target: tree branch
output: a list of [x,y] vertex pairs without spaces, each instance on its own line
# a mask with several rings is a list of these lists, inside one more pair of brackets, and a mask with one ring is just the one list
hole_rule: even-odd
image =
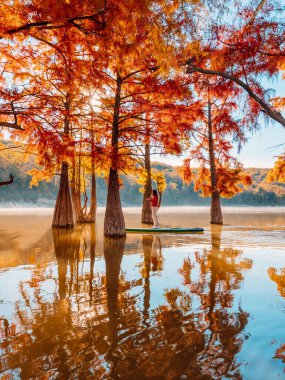
[[0,187],[3,186],[11,184],[14,182],[14,177],[11,173],[10,175],[10,180],[2,182],[0,182]]
[[265,4],[267,0],[261,0],[259,4],[253,14],[247,25],[251,25],[254,21],[257,15],[261,10]]
[[[65,24],[53,24],[53,21],[49,20],[45,20],[43,21],[39,21],[31,22],[27,23],[15,28],[9,29],[2,35],[0,35],[0,39],[3,39],[7,35],[11,35],[19,33],[24,31],[28,31],[32,29],[56,29],[61,28],[65,26]],[[82,21],[87,20],[91,21],[95,23],[100,26],[101,30],[105,28],[105,23],[104,18],[101,22],[97,18],[103,14],[104,8],[102,10],[95,14],[83,16],[68,17],[66,20],[66,25],[70,24],[72,25],[81,31],[86,33],[89,31],[82,26]],[[96,33],[93,27],[92,29],[92,33]]]
[[186,73],[192,73],[196,72],[201,73],[207,75],[214,75],[222,77],[230,80],[234,82],[245,90],[248,94],[255,102],[259,104],[263,112],[276,121],[284,127],[285,127],[285,119],[280,112],[276,111],[271,107],[262,99],[254,93],[250,87],[244,82],[238,78],[231,74],[214,70],[204,69],[193,65],[193,61],[191,59],[187,61],[187,66]]
[[0,127],[4,127],[14,129],[21,130],[23,131],[24,129],[16,123],[6,122],[2,121],[2,123],[0,120]]

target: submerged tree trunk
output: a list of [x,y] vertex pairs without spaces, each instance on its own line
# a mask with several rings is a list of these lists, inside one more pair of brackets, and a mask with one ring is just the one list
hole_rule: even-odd
[[92,128],[91,137],[91,193],[90,208],[88,217],[90,222],[95,222],[96,217],[97,205],[96,183],[95,161],[94,154],[95,154],[94,135],[93,129]]
[[67,228],[72,228],[74,225],[73,209],[72,204],[69,186],[68,169],[68,165],[65,161],[62,164],[60,181],[59,190],[56,202],[53,218],[52,227]]
[[146,200],[151,197],[152,192],[151,175],[150,153],[150,146],[148,141],[145,145],[145,169],[147,173],[147,179],[146,183],[144,187],[143,204],[141,219],[141,222],[147,224],[153,224],[151,208],[151,204],[149,200]]
[[[88,212],[88,205],[87,207],[88,200],[86,188],[83,193],[84,197],[84,203],[82,206],[81,194],[82,196],[79,186],[81,186],[80,182],[76,179],[72,179],[71,184],[71,189],[72,199],[75,217],[76,222],[81,223],[95,223],[97,205],[96,198],[96,177],[94,172],[91,177],[91,193],[90,208]],[[81,175],[79,171],[79,175]],[[79,170],[80,172],[80,167]]]
[[159,203],[158,207],[160,208],[160,207],[162,203],[162,196],[163,192],[158,190],[159,199]]
[[109,179],[108,190],[107,203],[105,215],[104,226],[104,232],[105,236],[116,237],[121,237],[125,236],[125,223],[121,205],[119,188],[119,184],[118,171],[111,168],[110,170]]
[[79,220],[80,216],[81,205],[80,196],[80,191],[78,194],[78,188],[76,180],[76,163],[74,163],[74,166],[72,171],[71,188],[71,194],[72,198],[73,208],[75,219],[77,221]]
[[112,159],[111,166],[109,174],[108,191],[106,209],[104,223],[104,235],[111,237],[122,237],[126,235],[124,216],[122,210],[120,196],[118,169],[118,165],[117,165],[119,157],[118,151],[119,133],[119,118],[120,110],[121,90],[122,80],[117,73],[117,84],[114,108],[113,124],[112,135]]
[[[61,169],[61,176],[58,194],[55,207],[52,225],[53,227],[68,228],[72,228],[74,225],[74,217],[69,184],[68,167],[67,162],[63,162]],[[64,121],[64,135],[68,136],[70,131],[70,127],[69,114],[71,102],[71,98],[68,92],[66,96],[65,107],[66,113]]]
[[[92,131],[91,138],[91,192],[90,207],[88,211],[88,198],[86,189],[85,184],[85,179],[84,166],[82,166],[81,155],[81,146],[78,155],[78,165],[74,161],[73,173],[72,171],[71,189],[72,199],[75,217],[76,222],[83,223],[95,223],[97,205],[96,192],[96,183],[95,164],[94,155],[95,149],[93,133]],[[83,192],[84,201],[82,206],[82,188],[84,189]],[[82,183],[81,177],[84,179]]]
[[217,184],[217,179],[215,159],[214,148],[214,142],[212,129],[211,106],[210,99],[208,102],[208,136],[209,150],[210,172],[211,179],[212,195],[211,199],[210,220],[210,224],[223,224],[223,220],[220,201],[220,196]]
[[97,204],[96,185],[96,175],[92,173],[91,180],[91,195],[89,217],[89,222],[95,222],[96,216]]

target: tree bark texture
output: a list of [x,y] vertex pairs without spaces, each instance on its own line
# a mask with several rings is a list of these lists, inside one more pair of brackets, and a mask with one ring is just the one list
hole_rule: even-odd
[[211,224],[223,224],[223,220],[221,208],[219,191],[217,185],[217,179],[215,159],[214,148],[214,142],[212,129],[211,106],[210,100],[208,103],[208,138],[209,150],[210,172],[211,180],[212,194],[211,198],[210,221]]
[[[86,189],[83,194],[84,196],[84,203],[82,206],[82,201],[81,196],[82,198],[81,187],[81,181],[79,178],[81,175],[81,171],[80,160],[79,162],[76,176],[76,172],[75,163],[73,170],[71,184],[71,191],[73,207],[75,217],[75,221],[79,223],[95,223],[97,205],[96,196],[96,184],[95,165],[92,164],[91,185],[91,194],[90,207],[89,212],[87,207],[88,199]],[[83,177],[84,179],[84,172]],[[85,182],[84,185],[85,188]]]
[[124,215],[123,215],[120,197],[119,181],[117,164],[119,156],[118,153],[119,131],[119,118],[120,112],[121,90],[122,81],[118,73],[117,78],[117,83],[115,99],[113,120],[112,131],[112,158],[111,167],[109,173],[108,191],[106,209],[104,223],[104,235],[111,237],[122,237],[126,235],[125,226]]
[[68,165],[65,161],[62,164],[60,181],[59,190],[54,211],[52,226],[53,227],[66,228],[70,228],[74,227],[74,223],[73,210],[69,185],[68,170]]
[[147,144],[145,144],[145,169],[147,173],[147,179],[146,183],[144,187],[143,204],[141,219],[141,222],[145,224],[153,224],[151,208],[151,203],[146,199],[151,197],[152,192],[151,175],[150,152],[150,146],[147,142]]
[[93,174],[92,172],[91,181],[91,196],[89,216],[88,215],[89,222],[90,222],[94,223],[96,219],[97,201],[96,188],[96,178],[95,173]]
[[122,210],[120,197],[118,171],[111,168],[110,170],[109,179],[107,201],[104,224],[104,232],[105,236],[114,237],[121,237],[125,236],[125,225],[124,216]]
[[[70,191],[68,170],[68,166],[67,162],[62,162],[60,184],[54,212],[52,226],[62,228],[72,228],[74,225],[74,220],[73,209]],[[69,135],[70,129],[69,113],[71,104],[71,98],[69,92],[66,95],[65,107],[66,113],[64,120],[64,135]]]
[[72,199],[74,216],[76,221],[78,221],[80,217],[81,211],[81,207],[80,192],[78,192],[78,187],[76,181],[76,166],[75,162],[73,168],[72,172],[71,187],[70,185]]
[[91,138],[91,198],[90,202],[89,219],[90,222],[95,222],[96,218],[97,204],[96,183],[95,161],[94,156],[95,152],[94,139],[94,133],[92,129]]

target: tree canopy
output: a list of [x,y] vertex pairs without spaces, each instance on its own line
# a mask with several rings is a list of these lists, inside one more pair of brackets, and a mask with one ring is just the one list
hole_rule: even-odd
[[[112,228],[115,219],[119,220],[115,235],[124,236],[124,224],[119,195],[120,183],[119,174],[136,171],[144,155],[145,144],[149,145],[151,152],[179,154],[187,150],[190,159],[200,163],[200,174],[195,187],[218,201],[219,195],[229,197],[240,191],[239,183],[250,184],[250,179],[242,175],[242,167],[230,151],[235,143],[241,147],[246,141],[246,132],[260,128],[263,119],[285,126],[285,119],[282,113],[285,101],[283,97],[266,88],[264,78],[283,77],[285,64],[284,7],[276,0],[244,2],[210,0],[202,2],[198,0],[153,0],[149,1],[79,0],[44,1],[39,0],[10,2],[3,0],[0,6],[0,124],[2,135],[24,144],[26,154],[35,155],[38,167],[30,171],[34,183],[60,174],[62,181],[57,209],[71,215],[67,225],[73,225],[73,214],[80,219],[85,205],[79,205],[80,194],[84,193],[86,203],[88,199],[84,178],[86,173],[93,173],[93,185],[97,174],[105,176],[109,182],[105,229],[105,235],[114,235]],[[284,168],[282,157],[276,162],[277,178],[282,179]],[[69,183],[71,187],[73,201],[69,200]],[[210,153],[206,159],[205,150]]]

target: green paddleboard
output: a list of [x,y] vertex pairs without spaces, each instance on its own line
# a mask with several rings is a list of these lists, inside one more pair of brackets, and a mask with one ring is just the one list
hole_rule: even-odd
[[162,227],[160,228],[126,228],[126,232],[147,233],[193,233],[202,233],[205,231],[203,230],[205,229],[196,227],[194,228],[174,228],[166,227]]

